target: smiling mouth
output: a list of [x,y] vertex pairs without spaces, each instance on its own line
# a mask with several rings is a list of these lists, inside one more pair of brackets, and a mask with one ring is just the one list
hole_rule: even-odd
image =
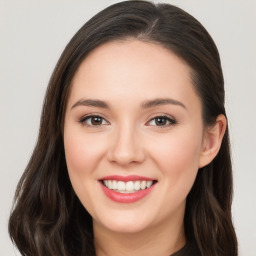
[[100,181],[104,186],[113,191],[120,193],[125,193],[125,194],[138,192],[139,191],[146,190],[156,183],[158,181],[154,180],[144,180],[126,181],[128,182],[113,180],[100,180]]

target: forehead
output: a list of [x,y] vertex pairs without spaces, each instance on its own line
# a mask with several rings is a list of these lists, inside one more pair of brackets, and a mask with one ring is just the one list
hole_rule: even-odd
[[73,79],[70,98],[71,101],[84,97],[97,98],[114,102],[117,98],[122,98],[123,102],[131,100],[135,101],[144,100],[148,98],[163,98],[168,96],[182,101],[187,96],[197,98],[191,78],[191,69],[184,61],[169,50],[159,45],[152,43],[135,40],[128,40],[109,42],[102,45],[93,50],[84,60],[79,67]]

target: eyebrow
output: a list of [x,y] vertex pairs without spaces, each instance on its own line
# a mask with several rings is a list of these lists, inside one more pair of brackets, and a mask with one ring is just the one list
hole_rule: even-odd
[[186,108],[186,107],[182,102],[169,98],[156,98],[158,99],[149,100],[142,103],[141,106],[144,109],[154,107],[162,105],[172,104],[173,105],[177,105],[183,107],[185,110]]
[[[186,107],[182,102],[169,98],[158,98],[156,99],[144,101],[141,105],[141,109],[146,109],[158,106],[165,105],[169,104],[176,105],[183,107],[185,110],[186,108]],[[106,109],[110,109],[109,105],[104,101],[96,99],[83,99],[78,101],[70,108],[72,109],[78,106],[82,106],[97,107]]]
[[86,99],[84,100],[80,100],[75,103],[71,108],[72,109],[78,106],[83,106],[96,107],[109,109],[109,107],[107,103],[103,101],[94,99]]

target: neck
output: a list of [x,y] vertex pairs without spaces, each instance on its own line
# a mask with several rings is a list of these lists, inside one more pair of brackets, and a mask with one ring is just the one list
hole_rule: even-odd
[[94,222],[94,239],[96,254],[98,256],[120,256],[137,255],[141,256],[158,255],[170,255],[175,252],[182,248],[185,244],[185,238],[183,220],[179,223],[169,223],[169,226],[166,222],[162,224],[164,225],[159,224],[155,227],[135,233],[121,233],[113,232],[105,228],[99,224]]

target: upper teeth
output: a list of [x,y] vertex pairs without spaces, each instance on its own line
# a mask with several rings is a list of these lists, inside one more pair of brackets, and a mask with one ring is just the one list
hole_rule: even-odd
[[130,181],[126,182],[113,180],[103,180],[104,185],[110,189],[114,190],[120,193],[131,193],[139,190],[143,190],[150,187],[153,183],[153,181],[137,180],[139,181]]

